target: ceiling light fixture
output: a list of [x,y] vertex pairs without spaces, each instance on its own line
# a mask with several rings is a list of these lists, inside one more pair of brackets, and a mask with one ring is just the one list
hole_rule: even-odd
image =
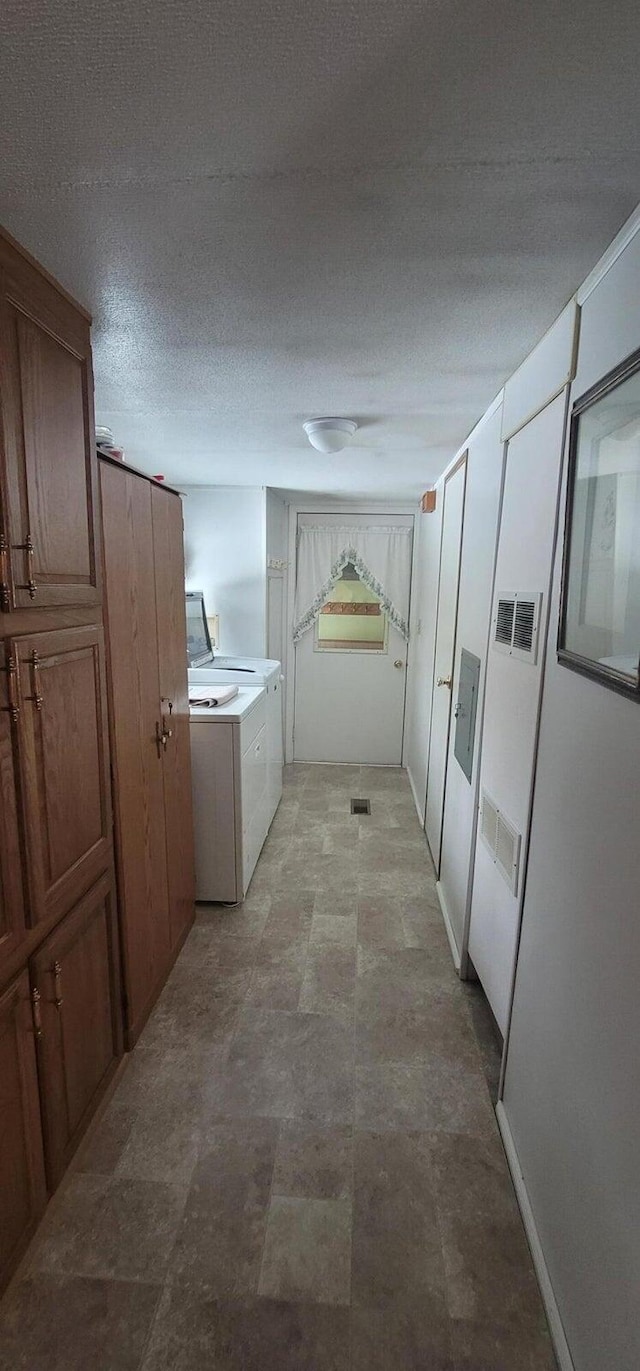
[[327,454],[339,452],[349,443],[356,431],[358,426],[356,422],[350,419],[330,417],[324,417],[303,422],[303,427],[312,446],[321,453]]

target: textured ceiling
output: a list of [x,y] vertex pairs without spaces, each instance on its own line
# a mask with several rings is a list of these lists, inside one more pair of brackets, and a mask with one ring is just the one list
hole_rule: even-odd
[[[640,9],[634,0],[542,0],[535,6],[510,0],[237,0],[5,0],[0,15],[0,220],[93,311],[97,418],[113,428],[133,463],[187,483],[264,484],[334,493],[409,496],[433,480],[502,384],[545,330],[640,198]],[[362,424],[352,447],[331,459],[310,449],[300,427],[304,417],[341,413]]]

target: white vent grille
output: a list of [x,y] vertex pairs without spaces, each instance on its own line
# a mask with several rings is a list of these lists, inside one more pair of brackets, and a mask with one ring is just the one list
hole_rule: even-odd
[[510,646],[513,638],[515,607],[515,601],[512,599],[499,599],[497,609],[495,635],[495,641]]
[[481,800],[481,812],[480,835],[492,858],[513,894],[517,895],[521,844],[521,836],[487,793],[483,789]]
[[497,651],[535,663],[537,656],[538,637],[542,596],[540,592],[520,592],[501,592],[497,598],[493,622],[493,644]]
[[497,807],[493,803],[485,792],[483,792],[482,800],[481,823],[481,835],[486,845],[491,852],[492,856],[495,856],[495,852],[497,835],[498,813]]
[[513,646],[527,654],[531,653],[535,628],[536,606],[534,600],[523,600],[517,599],[515,606],[515,619],[513,633]]

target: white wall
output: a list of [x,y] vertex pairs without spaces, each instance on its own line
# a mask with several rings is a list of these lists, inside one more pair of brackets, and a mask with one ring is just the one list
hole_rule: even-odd
[[286,563],[287,557],[288,527],[288,504],[276,489],[266,488],[266,554],[268,560]]
[[502,404],[500,396],[487,418],[474,432],[468,443],[467,472],[459,593],[457,631],[452,700],[457,701],[461,654],[463,648],[477,656],[482,663],[479,694],[472,779],[470,784],[455,758],[455,723],[453,719],[450,734],[440,867],[439,896],[446,909],[450,935],[454,937],[458,961],[463,953],[475,825],[478,763],[480,745],[487,646],[503,467],[504,445],[501,439]]
[[[640,1104],[638,1050],[640,1039],[640,790],[640,716],[637,704],[558,665],[555,654],[561,557],[558,548],[549,651],[545,676],[528,873],[505,1077],[503,1106],[576,1371],[635,1371],[640,1364]],[[640,345],[640,240],[637,236],[583,305],[577,377],[572,392],[575,398]]]
[[[284,668],[286,652],[286,610],[288,554],[288,505],[274,489],[266,488],[266,546],[267,568],[266,591],[266,653],[269,658],[280,661]],[[283,721],[286,705],[286,685],[282,693],[283,705]]]
[[408,661],[408,672],[403,763],[407,769],[420,819],[424,824],[429,740],[429,726],[433,681],[439,557],[442,522],[442,494],[440,489],[436,496],[436,510],[430,514],[417,513],[416,517]]
[[[549,612],[549,593],[566,409],[566,392],[562,392],[508,442],[494,594],[517,590],[542,593],[541,625],[536,663],[509,656],[490,646],[487,663],[487,683],[479,783],[522,837],[524,855],[528,834],[543,660],[544,628]],[[521,882],[514,896],[482,840],[476,843],[468,950],[502,1033],[506,1028],[519,923]]]
[[266,651],[266,500],[264,488],[220,487],[186,487],[184,506],[186,572],[187,589],[203,589],[208,615],[219,614],[219,652],[226,655],[264,656]]
[[[521,905],[511,904],[509,937],[493,914],[504,907],[505,886],[490,888],[482,876],[473,891],[475,916],[483,908],[489,919],[474,930],[484,938],[484,953],[475,949],[488,988],[502,957],[499,1015],[506,1030],[506,1063],[499,1117],[563,1371],[636,1371],[640,1364],[640,1075],[638,1045],[640,1038],[640,715],[637,704],[558,665],[556,653],[563,527],[561,507],[549,610],[548,651],[537,672],[502,657],[488,655],[482,765],[494,797],[525,832],[530,817],[530,839]],[[496,589],[542,590],[551,570],[563,425],[564,387],[578,365],[570,396],[577,398],[640,345],[640,211],[576,297],[583,311],[578,341],[575,309],[569,308],[506,386],[502,436],[510,438]],[[437,567],[438,528],[427,519],[420,521],[414,617],[430,625],[431,658],[424,641],[410,682],[407,761],[421,797],[426,773],[429,706],[421,675],[431,673],[435,607],[424,571],[430,557]],[[447,797],[444,822],[463,872],[469,843],[468,826],[455,798]],[[466,529],[481,524],[479,489],[467,493]],[[461,592],[459,646],[469,630],[464,619],[467,591]],[[517,955],[512,1005],[507,991],[513,954]],[[482,559],[468,541],[470,577]]]

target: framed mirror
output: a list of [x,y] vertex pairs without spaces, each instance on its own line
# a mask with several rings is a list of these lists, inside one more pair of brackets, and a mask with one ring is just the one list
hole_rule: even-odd
[[629,696],[640,699],[640,349],[577,401],[572,410],[569,452],[568,488],[558,649],[559,662]]

